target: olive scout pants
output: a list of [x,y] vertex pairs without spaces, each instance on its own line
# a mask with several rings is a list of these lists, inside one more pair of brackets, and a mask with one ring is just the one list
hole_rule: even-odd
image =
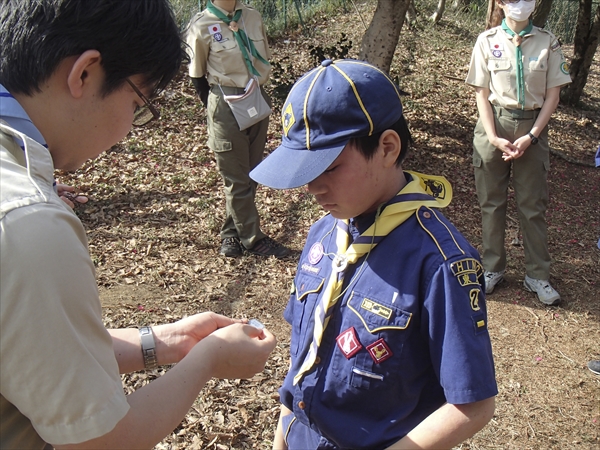
[[[529,147],[520,158],[505,162],[502,158],[502,152],[489,143],[480,118],[475,128],[473,144],[474,148],[473,160],[477,193],[482,215],[482,233],[483,247],[482,262],[485,270],[495,272],[504,270],[506,266],[505,236],[508,186],[511,170],[513,174],[513,184],[524,246],[526,273],[531,278],[549,280],[550,257],[547,240],[547,229],[545,217],[548,199],[547,175],[549,167],[548,127],[540,134],[538,143]],[[493,106],[496,131],[498,136],[513,142],[518,138],[525,135],[531,130],[539,111],[530,111],[510,110]]]
[[[243,93],[245,89],[213,85],[208,98],[207,114],[208,134],[208,147],[214,152],[218,168],[224,183],[224,192],[226,200],[226,218],[221,230],[221,239],[232,237],[238,237],[246,248],[252,248],[256,242],[264,238],[265,234],[261,231],[259,215],[255,203],[256,184],[249,176],[250,171],[261,162],[265,147],[269,117],[241,132],[230,108],[223,98],[223,93],[227,95]],[[270,100],[265,92],[261,89],[266,100],[270,105]]]

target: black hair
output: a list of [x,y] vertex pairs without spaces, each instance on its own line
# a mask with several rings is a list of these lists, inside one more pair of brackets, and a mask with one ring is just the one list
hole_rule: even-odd
[[399,135],[401,143],[401,150],[396,162],[396,166],[400,166],[404,160],[408,152],[410,147],[414,142],[404,116],[401,116],[399,120],[389,127],[370,136],[350,139],[349,143],[353,146],[368,160],[373,158],[377,148],[378,148],[380,139],[384,131],[393,130]]
[[183,61],[187,60],[185,45],[182,40],[168,0],[3,0],[0,9],[0,82],[9,92],[30,95],[39,91],[43,82],[49,79],[63,60],[68,57],[80,55],[88,50],[98,50],[101,55],[101,64],[105,72],[105,79],[102,91],[104,96],[121,87],[127,78],[133,75],[141,75],[144,80],[143,85],[152,87],[154,93],[162,90],[178,72]]

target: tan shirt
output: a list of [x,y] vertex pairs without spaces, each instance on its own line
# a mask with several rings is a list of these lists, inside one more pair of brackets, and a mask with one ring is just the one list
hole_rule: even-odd
[[[516,57],[516,48],[508,34],[499,26],[480,34],[473,49],[469,71],[466,80],[467,84],[477,87],[490,88],[489,101],[494,105],[512,109],[518,109],[516,76],[517,72]],[[550,32],[534,26],[531,32],[525,35],[521,46],[525,85],[525,110],[532,110],[541,108],[544,102],[547,89],[571,83],[568,64],[563,55],[557,38]]]
[[[58,197],[53,188],[53,165],[49,150],[0,122],[0,361],[0,449],[41,448],[45,442],[53,444],[79,443],[109,433],[128,411],[129,407],[122,385],[110,335],[103,325],[94,267],[89,255],[85,230],[74,212]],[[25,151],[14,140],[24,141]]]
[[[191,49],[189,69],[189,77],[198,78],[206,76],[210,85],[218,84],[225,86],[241,88],[245,87],[250,77],[243,55],[232,30],[222,21],[206,9],[192,18],[187,33],[187,43]],[[244,30],[246,34],[253,42],[259,54],[267,61],[271,56],[262,19],[258,11],[237,1],[236,10],[242,9],[242,15],[238,22],[239,28]],[[259,82],[262,86],[268,79],[271,67],[255,59],[252,63],[260,75]],[[218,8],[226,15],[228,14],[224,9]]]

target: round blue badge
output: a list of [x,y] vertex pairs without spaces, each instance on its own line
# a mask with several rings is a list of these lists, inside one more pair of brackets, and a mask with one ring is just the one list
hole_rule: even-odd
[[324,253],[324,249],[322,244],[319,242],[312,244],[308,256],[308,260],[312,265],[316,264],[321,260]]
[[499,50],[493,50],[492,52],[493,56],[497,57],[498,58],[502,56],[502,52]]
[[218,33],[214,33],[213,38],[214,36],[215,41],[220,42],[223,38],[221,33],[217,32]]

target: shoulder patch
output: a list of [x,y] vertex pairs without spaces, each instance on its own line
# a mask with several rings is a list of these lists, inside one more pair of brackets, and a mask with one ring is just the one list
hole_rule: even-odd
[[450,264],[450,269],[459,282],[461,286],[474,285],[480,286],[478,279],[483,273],[482,265],[477,259],[471,258],[464,258]]
[[554,52],[561,48],[561,43],[559,39],[557,37],[551,44],[550,49]]

